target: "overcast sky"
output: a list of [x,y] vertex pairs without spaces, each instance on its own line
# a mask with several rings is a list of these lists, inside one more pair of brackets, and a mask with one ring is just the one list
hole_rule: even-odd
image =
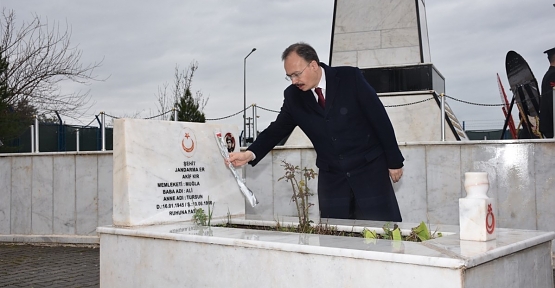
[[[89,89],[95,104],[80,121],[85,125],[101,111],[116,116],[128,116],[138,114],[141,118],[158,114],[156,95],[159,88],[165,83],[172,85],[175,65],[185,70],[193,60],[198,61],[198,70],[193,78],[192,91],[200,90],[209,99],[205,110],[206,118],[219,118],[241,111],[243,106],[243,60],[253,47],[258,49],[247,58],[247,105],[253,103],[272,110],[280,110],[283,98],[283,91],[289,83],[285,81],[281,53],[289,44],[304,41],[314,46],[323,62],[328,63],[334,0],[242,0],[120,1],[105,0],[89,1],[55,0],[1,0],[2,6],[15,11],[18,20],[29,20],[34,13],[51,22],[58,21],[70,24],[72,31],[72,43],[84,52],[81,60],[85,64],[103,60],[102,66],[94,73],[107,81],[93,83],[87,87],[64,86],[64,90]],[[500,104],[496,73],[500,75],[507,92],[510,96],[505,70],[505,55],[510,50],[514,50],[526,59],[539,82],[549,66],[543,50],[555,47],[555,12],[554,1],[490,0],[425,0],[432,62],[446,79],[446,94],[465,101],[489,104]],[[485,107],[463,104],[450,100],[450,104],[459,120],[465,121],[468,129],[501,129],[503,121],[501,107]],[[259,128],[263,128],[276,118],[276,113],[259,110]],[[242,114],[215,123],[223,122],[242,126]],[[78,123],[69,119],[64,119],[73,125]]]

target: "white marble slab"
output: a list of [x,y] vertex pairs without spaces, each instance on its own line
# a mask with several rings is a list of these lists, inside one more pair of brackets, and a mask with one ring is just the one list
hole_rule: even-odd
[[94,235],[95,231],[95,226],[98,226],[97,218],[98,216],[98,161],[96,156],[90,155],[84,155],[86,156],[76,158],[76,172],[75,203],[76,211],[81,211],[76,216],[76,233],[80,235]]
[[108,155],[99,155],[98,160],[98,226],[106,225],[110,225],[112,222],[112,210],[113,204],[112,200],[113,174],[113,163],[112,158]]
[[[351,65],[366,68],[385,66],[427,63],[431,61],[428,39],[427,23],[425,7],[422,1],[409,1],[397,0],[384,2],[375,0],[370,1],[364,0],[337,0],[334,23],[332,53],[332,65]],[[357,53],[344,54],[351,51]]]
[[386,48],[370,50],[364,50],[358,51],[357,59],[358,67],[361,68],[369,68],[393,65],[403,65],[405,64],[412,65],[421,63],[420,50],[418,46],[411,46],[409,47],[402,47]]
[[53,211],[53,233],[57,235],[71,235],[76,234],[76,226],[75,228],[77,214],[75,208],[76,187],[75,156],[73,155],[60,155],[54,157],[53,172]]
[[347,52],[333,52],[333,56],[331,60],[331,66],[352,66],[357,67],[358,65],[358,52],[356,51],[351,51]]
[[427,180],[428,220],[432,223],[444,224],[459,223],[458,204],[459,198],[463,197],[461,189],[453,189],[453,183],[461,183],[460,165],[461,159],[458,146],[441,146],[439,147],[426,147],[426,168]]
[[265,157],[253,168],[250,164],[245,166],[246,172],[246,178],[249,179],[246,184],[254,193],[260,203],[256,207],[252,207],[246,203],[245,207],[245,213],[250,216],[255,216],[256,219],[272,220],[274,216],[274,200],[273,175],[271,151],[270,154]]
[[52,234],[53,230],[53,182],[53,156],[33,157],[32,174],[32,196],[31,200],[32,204],[31,215],[32,233],[40,235],[45,234]]
[[233,151],[238,151],[238,131],[236,126],[182,122],[128,119],[119,119],[114,121],[113,214],[113,224],[125,226],[157,224],[191,220],[196,208],[201,208],[208,214],[208,203],[215,202],[213,218],[227,217],[228,213],[232,215],[245,215],[245,202],[234,177],[225,165],[214,136],[215,130],[225,135],[229,132],[236,144]]
[[[432,92],[391,93],[379,93],[380,99],[385,106],[394,106],[385,108],[394,128],[398,142],[406,142],[437,141],[441,141],[441,111],[436,101],[432,99],[433,93]],[[449,128],[447,121],[445,124],[446,129],[445,134],[446,141],[455,141],[456,139],[454,135]],[[408,104],[411,103],[417,103],[407,106],[395,106],[393,105]],[[435,123],[436,125],[429,126],[430,123]],[[429,129],[422,129],[422,127],[429,127]],[[411,109],[404,109],[409,106]]]
[[426,170],[417,168],[418,167],[425,167],[426,159],[426,151],[425,147],[404,147],[402,153],[405,159],[404,166],[404,174],[401,181],[393,184],[393,186],[400,210],[403,221],[411,223],[415,223],[421,221],[429,222],[427,202],[427,185],[426,181],[427,177]]
[[[406,28],[396,29],[381,30],[381,48],[407,47],[414,46],[419,47],[419,37],[417,27],[413,27]],[[357,50],[363,50],[362,48]]]
[[362,32],[346,33],[338,34],[334,35],[334,39],[333,52],[356,51],[362,50],[377,49],[382,47],[381,40],[382,42],[382,37],[380,31],[368,31],[366,32]]
[[[104,234],[123,235],[197,242],[246,247],[257,247],[271,249],[288,250],[292,252],[321,253],[338,256],[365,259],[374,259],[420,265],[429,265],[448,268],[458,268],[462,265],[469,268],[518,251],[555,239],[555,232],[550,232],[499,228],[497,238],[492,246],[483,250],[482,242],[460,240],[457,234],[448,235],[421,243],[403,241],[404,247],[415,248],[402,251],[394,250],[390,240],[377,240],[369,244],[362,238],[311,234],[307,237],[319,238],[318,245],[287,245],[297,244],[299,234],[295,233],[231,228],[197,226],[191,223],[184,222],[164,225],[133,227],[116,227],[106,226],[97,228],[97,232]],[[461,249],[461,242],[468,247],[476,246],[474,250],[467,249],[464,255]],[[377,227],[366,227],[370,229],[381,230],[383,223]],[[404,223],[405,227],[415,227],[415,223]],[[325,251],[317,247],[331,248]],[[251,235],[247,240],[245,235]]]
[[545,144],[547,145],[534,145],[534,166],[535,170],[533,174],[535,178],[535,189],[536,207],[537,214],[536,218],[537,222],[537,229],[547,231],[555,231],[555,208],[555,197],[553,191],[553,187],[555,187],[555,177],[553,177],[553,173],[555,166],[552,159],[555,159],[555,143]]
[[370,1],[366,0],[341,0],[337,2],[335,18],[335,33],[343,33],[389,29],[412,27],[417,25],[415,3],[414,1],[394,0],[386,2],[375,0]]
[[28,156],[26,157],[17,157],[12,159],[12,174],[11,183],[12,187],[11,196],[11,213],[10,217],[11,223],[11,234],[31,234],[32,230],[31,214],[32,204],[30,200],[32,197],[32,158]]
[[[480,280],[490,287],[519,287],[514,284],[499,286],[497,281],[485,272],[505,266],[509,278],[541,283],[554,284],[545,271],[551,271],[551,266],[544,262],[550,251],[550,241],[555,238],[555,232],[549,232],[500,229],[497,239],[484,246],[484,242],[461,241],[456,233],[422,243],[381,240],[371,241],[358,238],[216,227],[201,227],[186,223],[175,223],[168,225],[120,228],[112,227],[99,227],[101,242],[101,286],[135,287],[139,285],[173,287],[252,287],[264,282],[263,287],[293,287],[337,286],[360,287],[370,282],[379,288],[394,284],[401,285],[432,279],[426,287],[484,287],[463,285],[466,279],[464,271],[475,269],[471,280],[475,283]],[[219,277],[209,277],[206,271],[218,271]],[[396,277],[379,277],[391,274],[393,270]],[[446,227],[446,230],[457,230],[459,227]],[[506,266],[516,262],[523,266]],[[537,262],[537,268],[528,266]],[[179,267],[180,274],[172,267]],[[381,227],[382,221],[375,228]]]
[[281,219],[281,217],[293,217],[297,216],[297,211],[296,206],[292,199],[293,194],[290,182],[286,182],[285,179],[277,180],[285,175],[285,172],[282,161],[285,161],[293,165],[301,165],[301,149],[297,149],[293,152],[282,151],[276,150],[271,153],[272,158],[273,182],[274,191],[284,191],[284,193],[274,194],[274,200],[276,204],[274,208],[274,219]]
[[0,160],[0,191],[2,191],[0,194],[0,235],[4,234],[10,234],[10,225],[11,203],[11,172],[12,174],[11,158],[6,157],[2,157]]
[[534,168],[534,156],[533,146],[529,144],[523,143],[519,145],[512,145],[506,146],[506,149],[499,150],[497,145],[492,143],[492,145],[467,145],[461,146],[460,152],[461,162],[461,171],[483,171],[488,173],[490,184],[490,188],[488,194],[491,198],[496,198],[499,211],[497,221],[498,227],[511,228],[518,228],[529,227],[536,228],[536,205],[535,192],[527,192],[535,190],[535,183],[533,174]]

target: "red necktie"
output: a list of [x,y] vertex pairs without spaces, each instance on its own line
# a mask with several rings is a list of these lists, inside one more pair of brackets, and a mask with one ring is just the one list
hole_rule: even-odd
[[318,88],[315,88],[315,91],[318,96],[318,103],[324,110],[325,108],[325,99],[323,95],[320,87],[316,87]]

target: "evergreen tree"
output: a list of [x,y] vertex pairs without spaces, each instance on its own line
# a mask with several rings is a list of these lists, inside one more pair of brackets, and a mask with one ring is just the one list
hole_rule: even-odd
[[[160,104],[159,112],[163,113],[170,110],[174,107],[176,107],[178,111],[177,120],[179,121],[204,123],[206,120],[205,115],[203,111],[206,104],[207,104],[208,98],[205,99],[201,91],[197,91],[195,96],[192,95],[191,89],[191,85],[194,73],[198,69],[198,64],[196,61],[192,61],[186,71],[180,70],[178,65],[175,66],[174,83],[171,95],[167,92],[168,84],[164,84],[163,88],[159,88],[158,97],[157,95],[159,106]],[[174,115],[172,112],[168,120],[174,120]],[[164,118],[162,119],[167,120],[168,118]]]
[[[184,91],[184,95],[180,97],[179,102],[177,105],[178,112],[177,116],[178,121],[192,122],[196,122],[205,123],[205,115],[200,109],[199,101],[192,97],[189,87]],[[174,120],[172,114],[172,120]]]

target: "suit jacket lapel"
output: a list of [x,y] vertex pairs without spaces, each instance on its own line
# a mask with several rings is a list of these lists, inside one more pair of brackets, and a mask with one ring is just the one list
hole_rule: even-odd
[[321,63],[321,65],[324,69],[326,74],[326,81],[325,110],[325,114],[327,114],[330,110],[333,104],[335,98],[337,94],[337,89],[339,85],[339,79],[336,74],[337,74],[336,70],[333,68]]

